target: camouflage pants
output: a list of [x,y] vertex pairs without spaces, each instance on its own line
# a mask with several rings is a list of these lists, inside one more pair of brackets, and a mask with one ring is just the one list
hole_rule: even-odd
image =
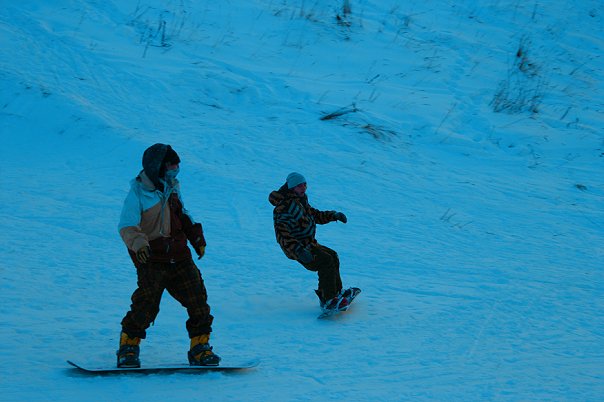
[[340,264],[337,252],[320,244],[315,244],[310,250],[314,257],[313,261],[307,264],[301,264],[307,269],[318,273],[318,294],[322,301],[327,301],[338,295],[342,288],[342,283],[339,268]]
[[130,311],[126,314],[121,323],[123,331],[131,337],[145,338],[147,329],[155,319],[159,312],[159,307],[162,295],[165,290],[186,308],[189,318],[185,324],[190,338],[200,335],[210,333],[213,320],[207,300],[207,292],[200,272],[190,257],[190,259],[174,263],[163,263],[151,262],[144,264],[137,264],[138,287],[131,296],[132,303]]

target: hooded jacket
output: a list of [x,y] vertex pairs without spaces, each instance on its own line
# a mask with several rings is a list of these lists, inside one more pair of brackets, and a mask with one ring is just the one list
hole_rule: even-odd
[[291,259],[297,260],[301,249],[317,243],[315,238],[316,230],[316,224],[325,224],[336,220],[335,217],[336,211],[320,211],[310,206],[306,194],[301,197],[297,196],[285,183],[280,189],[270,193],[269,198],[269,202],[275,207],[273,211],[273,216],[276,239],[286,256]]
[[150,262],[178,262],[192,257],[187,244],[187,239],[197,251],[200,246],[206,245],[201,224],[196,222],[184,207],[181,195],[179,182],[175,179],[168,183],[159,176],[169,145],[156,144],[145,151],[143,158],[143,169],[135,179],[131,181],[130,190],[124,202],[118,227],[119,234],[127,247],[133,261],[137,266],[136,252],[145,246],[149,246],[151,250]]

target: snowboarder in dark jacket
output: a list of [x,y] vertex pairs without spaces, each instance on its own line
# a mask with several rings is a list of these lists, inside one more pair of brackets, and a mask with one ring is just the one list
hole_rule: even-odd
[[301,174],[294,172],[287,176],[286,183],[278,190],[271,192],[269,196],[269,202],[274,206],[273,217],[276,240],[287,257],[297,261],[307,269],[318,273],[318,288],[315,292],[319,298],[321,307],[325,309],[341,308],[348,304],[345,292],[342,291],[342,284],[339,259],[337,252],[323,245],[319,244],[315,238],[316,224],[324,224],[335,221],[347,222],[347,218],[342,212],[330,211],[320,211],[310,206],[306,193],[307,185],[306,180]]
[[206,244],[201,224],[196,222],[184,207],[179,183],[176,176],[179,171],[180,158],[170,145],[156,143],[145,151],[143,157],[143,169],[131,183],[131,188],[124,202],[118,227],[120,235],[137,270],[138,287],[133,294],[131,308],[121,322],[120,348],[117,353],[118,367],[140,367],[139,352],[140,341],[146,337],[146,330],[157,316],[162,295],[165,289],[187,309],[189,317],[186,324],[190,341],[189,361],[191,365],[218,365],[220,360],[209,345],[209,338],[212,328],[213,317],[210,313],[205,285],[199,270],[194,263],[187,243],[190,243],[200,258],[204,256]]

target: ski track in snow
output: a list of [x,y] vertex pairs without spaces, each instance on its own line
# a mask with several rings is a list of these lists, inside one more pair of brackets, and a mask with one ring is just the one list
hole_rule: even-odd
[[[0,232],[1,262],[0,389],[3,400],[292,400],[600,400],[604,392],[603,163],[603,5],[597,1],[554,1],[546,3],[437,1],[409,4],[368,0],[351,1],[352,13],[336,24],[337,3],[234,1],[222,5],[153,0],[108,2],[58,1],[5,5],[0,11],[0,126],[2,141]],[[186,206],[203,225],[208,242],[207,255],[199,262],[215,320],[212,344],[225,361],[261,358],[260,367],[240,374],[93,377],[75,376],[64,360],[114,365],[121,319],[128,308],[137,277],[115,228],[129,181],[138,173],[143,149],[156,142],[171,143],[183,160],[180,175]],[[350,222],[319,226],[317,240],[339,252],[344,284],[364,289],[349,311],[329,320],[317,320],[316,277],[283,255],[274,239],[269,192],[279,187],[290,171],[299,171],[308,178],[310,203],[318,209],[344,211]],[[187,361],[186,311],[167,295],[140,351],[143,364]],[[495,103],[526,108],[513,113],[492,111]],[[339,111],[340,116],[323,121],[319,118]]]

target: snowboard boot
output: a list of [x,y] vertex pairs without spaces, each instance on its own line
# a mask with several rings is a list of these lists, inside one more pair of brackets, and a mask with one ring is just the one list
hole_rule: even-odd
[[213,353],[212,348],[209,344],[209,334],[202,335],[191,338],[191,345],[190,350],[188,353],[188,359],[191,366],[218,366],[221,359],[219,356]]
[[140,368],[139,351],[139,346],[141,339],[137,337],[131,338],[125,333],[123,331],[120,336],[120,347],[116,354],[117,354],[117,368]]
[[343,291],[341,291],[334,297],[330,299],[326,300],[323,297],[323,292],[320,290],[314,290],[320,301],[320,306],[323,311],[327,311],[336,310],[342,308],[346,308],[349,303],[347,298]]
[[327,311],[336,310],[340,307],[339,306],[341,300],[339,295],[327,301],[322,306],[323,311]]
[[[324,311],[337,310],[347,310],[349,306],[351,301],[360,293],[360,288],[354,288],[341,289],[337,296],[325,302],[321,302],[321,307]],[[317,294],[321,299],[319,291],[316,291]]]

